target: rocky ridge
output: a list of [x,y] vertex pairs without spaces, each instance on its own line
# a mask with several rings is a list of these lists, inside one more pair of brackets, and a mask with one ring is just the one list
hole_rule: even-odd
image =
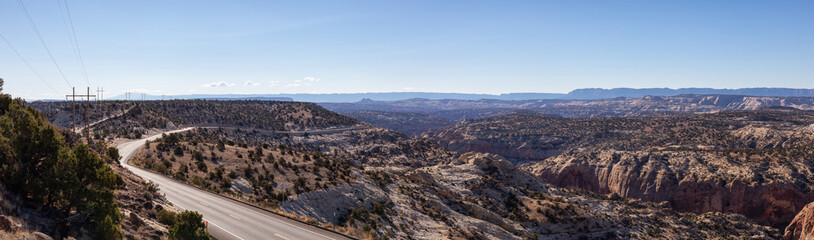
[[[96,123],[91,128],[95,133],[95,138],[114,137],[136,139],[147,134],[152,130],[174,130],[182,126],[214,126],[277,131],[298,131],[318,128],[343,127],[355,125],[357,121],[351,118],[327,110],[313,103],[273,101],[243,100],[227,101],[187,100],[171,100],[169,101],[116,101],[94,102],[91,106],[90,122]],[[62,127],[70,127],[71,116],[73,112],[71,102],[37,102],[30,105],[42,110],[52,123]],[[82,115],[78,120],[77,126],[84,125],[85,105],[78,104],[77,113]]]
[[764,109],[752,111],[740,111],[684,116],[658,117],[625,117],[578,119],[549,117],[530,114],[517,114],[465,121],[455,126],[429,133],[424,136],[439,140],[441,144],[459,152],[475,151],[499,154],[519,162],[527,162],[522,168],[557,186],[579,188],[602,193],[615,193],[622,196],[657,202],[666,201],[674,209],[699,213],[713,211],[740,213],[760,223],[782,229],[805,204],[814,200],[811,186],[814,181],[814,149],[810,144],[814,139],[814,132],[810,130],[814,119],[813,112],[788,109]]
[[783,240],[810,240],[814,239],[814,203],[810,203],[803,208],[794,218],[791,222],[785,229],[785,233],[783,236]]
[[[185,181],[270,208],[299,218],[362,238],[373,239],[463,239],[467,238],[514,239],[642,238],[688,234],[698,238],[722,238],[728,236],[750,236],[760,240],[779,237],[777,230],[758,225],[739,215],[713,213],[705,214],[680,213],[656,204],[609,195],[601,195],[551,186],[539,178],[523,171],[501,157],[495,155],[474,153],[459,155],[420,139],[409,139],[398,133],[383,129],[372,128],[338,133],[303,136],[256,135],[251,132],[220,129],[197,130],[177,135],[168,135],[169,140],[158,140],[136,156],[133,164],[144,164],[147,158],[158,159],[163,155],[164,162],[153,160],[152,166],[168,166],[167,170],[159,171]],[[343,172],[332,177],[330,173],[338,169]],[[223,142],[223,150],[219,150],[218,142]]]
[[351,112],[344,112],[342,114],[356,119],[361,122],[365,122],[377,127],[391,129],[402,132],[408,135],[417,135],[433,129],[454,125],[455,121],[448,119],[421,113],[382,112],[378,111],[355,111]]
[[580,238],[599,239],[630,238],[723,238],[727,236],[746,236],[769,239],[777,237],[775,230],[752,223],[742,216],[712,213],[698,215],[674,212],[668,208],[611,195],[604,196],[553,187],[531,175],[519,170],[506,160],[494,155],[470,153],[446,163],[404,171],[382,169],[394,178],[383,184],[372,181],[361,181],[350,185],[316,191],[300,195],[282,203],[279,207],[285,211],[307,216],[321,222],[330,222],[340,225],[348,222],[348,217],[336,217],[330,213],[337,211],[353,216],[358,208],[370,209],[383,202],[385,206],[384,213],[372,218],[382,226],[375,228],[378,233],[400,239],[414,238],[423,239],[450,238],[454,239],[475,238],[498,239],[576,239]]

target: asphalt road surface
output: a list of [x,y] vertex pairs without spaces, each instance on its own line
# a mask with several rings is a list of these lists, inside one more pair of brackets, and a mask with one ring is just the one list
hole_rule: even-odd
[[[234,239],[278,239],[283,240],[306,239],[349,239],[341,235],[327,231],[249,206],[244,204],[173,180],[167,177],[129,165],[128,161],[135,153],[148,140],[152,141],[162,136],[158,134],[147,138],[118,145],[119,152],[122,157],[122,165],[146,180],[156,183],[168,200],[181,209],[196,211],[201,214],[208,223],[208,230],[211,235],[219,240]],[[192,128],[180,129],[166,133],[185,131]]]

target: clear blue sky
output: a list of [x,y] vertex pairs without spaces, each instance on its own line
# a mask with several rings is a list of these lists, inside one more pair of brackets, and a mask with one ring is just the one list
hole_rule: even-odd
[[[575,88],[598,87],[709,87],[718,88],[773,87],[814,88],[814,1],[335,1],[103,1],[67,0],[92,89],[102,85],[110,97],[131,90],[157,94],[235,93],[307,93],[416,91],[482,93],[533,92],[567,92]],[[61,95],[70,91],[38,40],[16,0],[0,0],[0,31]],[[56,0],[35,1],[25,0],[30,14],[71,84],[85,89],[86,85]],[[56,98],[57,94],[47,88],[5,43],[0,40],[0,77],[6,79],[6,92],[31,99]]]

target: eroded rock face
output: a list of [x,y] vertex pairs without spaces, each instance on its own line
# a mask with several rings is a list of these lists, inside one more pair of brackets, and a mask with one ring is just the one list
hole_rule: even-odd
[[523,165],[523,168],[557,186],[574,187],[600,193],[615,193],[621,196],[655,202],[666,202],[676,210],[700,213],[712,211],[737,213],[742,214],[764,225],[774,226],[781,229],[794,217],[798,210],[814,199],[814,192],[809,191],[804,183],[807,177],[800,176],[800,170],[808,171],[804,163],[797,164],[756,166],[757,163],[744,162],[735,158],[729,158],[706,153],[628,151],[592,151],[566,154],[536,163]]
[[785,233],[783,237],[784,240],[814,240],[814,202],[807,205],[798,213],[785,230]]
[[595,118],[583,119],[561,118],[528,114],[516,114],[464,121],[453,127],[431,132],[425,135],[456,151],[472,151],[494,153],[513,160],[517,163],[528,162],[522,168],[559,187],[574,187],[600,193],[615,193],[621,196],[657,202],[665,202],[676,210],[700,213],[712,211],[729,212],[742,214],[762,224],[782,229],[804,205],[814,200],[814,195],[810,186],[814,186],[814,127],[814,112],[785,109],[762,109],[754,111],[739,111],[680,116]]
[[282,203],[281,210],[341,226],[347,225],[354,214],[352,209],[370,209],[378,203],[386,203],[383,212],[372,211],[366,219],[379,219],[375,230],[378,235],[388,235],[395,239],[642,239],[680,239],[684,238],[707,239],[719,239],[728,236],[748,236],[753,239],[773,239],[779,237],[779,232],[769,227],[758,225],[739,215],[719,213],[678,213],[658,204],[613,196],[609,197],[581,191],[553,187],[535,176],[519,169],[502,157],[493,154],[467,153],[459,157],[436,165],[412,169],[379,168],[367,167],[366,171],[385,171],[393,181],[381,184],[360,175],[354,183],[302,194]]

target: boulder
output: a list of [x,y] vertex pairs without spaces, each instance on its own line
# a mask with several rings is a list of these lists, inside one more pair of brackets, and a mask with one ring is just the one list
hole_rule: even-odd
[[8,232],[14,232],[15,228],[15,225],[5,216],[0,215],[0,230]]
[[129,221],[134,224],[137,228],[145,224],[145,222],[136,214],[131,212],[129,216]]
[[33,234],[36,238],[38,240],[53,240],[53,238],[44,233],[40,232],[34,232]]
[[787,227],[786,227],[784,236],[783,237],[784,240],[814,240],[814,203],[809,203],[798,213]]

